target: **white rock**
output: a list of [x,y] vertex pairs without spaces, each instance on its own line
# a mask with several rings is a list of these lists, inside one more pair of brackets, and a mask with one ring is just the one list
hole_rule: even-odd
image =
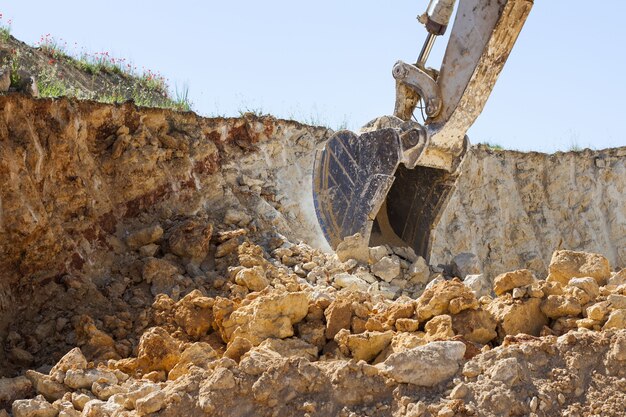
[[409,277],[409,281],[414,284],[425,284],[429,282],[430,276],[430,271],[429,267],[424,258],[418,257],[411,265],[408,270]]
[[356,291],[361,291],[365,292],[369,289],[369,284],[365,281],[355,276],[348,273],[340,273],[335,276],[334,279],[335,284],[341,288],[345,288],[349,290]]
[[392,249],[395,254],[402,258],[407,260],[412,263],[417,261],[419,257],[412,248],[408,247],[393,247]]
[[451,378],[458,370],[465,353],[466,347],[464,343],[456,341],[437,341],[401,352],[391,354],[385,361],[376,366],[389,377],[399,383],[408,383],[420,386],[432,387]]
[[475,294],[477,298],[484,296],[490,296],[491,292],[492,285],[488,277],[482,274],[475,275],[468,275],[464,278],[463,283]]
[[370,247],[369,250],[369,262],[370,264],[374,264],[380,261],[381,259],[389,254],[387,247],[384,245],[380,245],[382,246]]
[[139,416],[143,416],[148,414],[157,412],[163,408],[165,404],[166,396],[164,391],[158,390],[160,391],[155,391],[140,399],[136,401],[135,408]]
[[397,256],[394,255],[390,256],[386,256],[372,266],[371,269],[372,273],[386,282],[390,282],[400,274],[400,260]]
[[567,285],[574,287],[582,289],[592,300],[596,298],[599,294],[599,286],[597,282],[594,278],[588,277],[582,278],[571,278]]
[[43,396],[39,395],[32,399],[14,401],[12,405],[12,411],[13,417],[56,417],[59,411],[51,404],[47,402]]
[[64,384],[71,388],[77,389],[82,388],[91,388],[94,382],[99,382],[111,384],[113,385],[118,383],[117,378],[113,372],[100,370],[96,369],[82,370],[69,369],[67,372],[65,377]]

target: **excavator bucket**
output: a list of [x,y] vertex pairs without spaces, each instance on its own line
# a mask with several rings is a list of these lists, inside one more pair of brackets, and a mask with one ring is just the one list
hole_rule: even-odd
[[[313,176],[313,197],[317,216],[323,233],[334,250],[347,238],[359,234],[358,246],[388,244],[412,247],[416,253],[428,259],[430,254],[431,232],[437,223],[453,189],[460,164],[468,148],[466,132],[481,113],[533,5],[533,0],[459,0],[455,21],[440,71],[426,69],[424,65],[434,37],[444,32],[455,0],[431,0],[424,22],[430,34],[416,65],[397,62],[392,72],[396,82],[396,108],[393,117],[366,127],[368,131],[359,135],[346,131],[336,132],[316,155]],[[424,101],[427,118],[422,126],[409,120],[420,97]]]
[[444,170],[422,166],[410,170],[401,163],[402,144],[397,129],[385,128],[358,135],[348,131],[339,131],[327,141],[324,148],[317,152],[313,171],[313,190],[315,208],[321,228],[330,245],[335,248],[347,237],[359,233],[364,244],[371,246],[386,244],[411,247],[421,256],[428,258],[431,228],[436,224],[454,184],[455,176]]

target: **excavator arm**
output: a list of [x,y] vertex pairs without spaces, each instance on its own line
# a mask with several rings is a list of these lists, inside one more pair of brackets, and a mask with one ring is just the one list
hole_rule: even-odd
[[[357,134],[347,131],[337,132],[316,155],[313,178],[313,190],[316,213],[324,235],[334,249],[350,238],[351,245],[370,246],[384,243],[413,247],[417,253],[428,259],[430,250],[430,233],[437,223],[456,180],[457,169],[468,148],[467,132],[482,111],[532,7],[534,0],[460,0],[444,58],[440,70],[425,67],[436,37],[445,34],[456,0],[431,0],[426,12],[418,18],[426,27],[428,35],[416,64],[410,64],[400,61],[393,66],[392,74],[396,81],[396,100],[393,116],[384,116],[369,123]],[[420,100],[424,105],[426,119],[423,125],[410,120]]]

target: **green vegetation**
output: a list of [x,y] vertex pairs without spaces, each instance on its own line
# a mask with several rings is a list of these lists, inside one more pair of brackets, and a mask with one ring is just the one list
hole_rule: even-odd
[[0,12],[0,39],[4,42],[8,41],[10,37],[11,32],[12,20],[10,19],[6,20],[6,23],[3,19],[4,15]]
[[481,142],[483,143],[478,143],[485,146],[486,146],[491,149],[496,150],[504,150],[504,148],[500,145],[495,143],[485,142]]

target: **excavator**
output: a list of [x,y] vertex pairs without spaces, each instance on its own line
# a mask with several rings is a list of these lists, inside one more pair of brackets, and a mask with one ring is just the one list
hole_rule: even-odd
[[[316,154],[313,169],[313,197],[316,214],[324,236],[334,250],[347,245],[355,250],[383,244],[413,248],[416,253],[428,260],[431,246],[431,234],[446,206],[459,174],[459,167],[469,148],[467,132],[482,111],[528,16],[534,0],[458,0],[431,0],[425,13],[418,17],[428,34],[417,60],[414,64],[399,61],[393,66],[392,74],[396,82],[396,97],[393,115],[380,117],[364,126],[358,134],[345,130],[336,132]],[[426,63],[437,37],[446,32],[456,6],[455,19],[440,69],[428,68]],[[414,112],[419,108],[423,114],[424,124],[417,123]]]

